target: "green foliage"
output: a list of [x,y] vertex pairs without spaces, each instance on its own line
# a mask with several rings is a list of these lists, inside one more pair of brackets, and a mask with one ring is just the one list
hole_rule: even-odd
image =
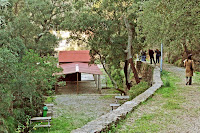
[[2,117],[0,117],[0,132],[3,133],[11,133],[15,132],[15,126],[17,126],[12,123],[15,123],[15,119],[12,117],[10,116],[5,119]]
[[112,82],[106,74],[107,78],[106,76],[106,81],[105,81],[107,84],[108,89],[109,88],[113,88],[113,86]]
[[[0,112],[0,116],[4,118],[4,121],[8,121],[8,122],[4,122],[2,128],[10,132],[14,130],[14,126],[18,124],[24,125],[25,129],[23,130],[28,131],[30,126],[26,124],[26,116],[36,116],[41,108],[43,103],[43,95],[53,94],[53,87],[57,81],[57,77],[51,75],[55,72],[59,72],[60,70],[56,65],[57,62],[55,58],[48,55],[44,57],[40,57],[38,54],[31,50],[26,51],[22,42],[18,39],[14,38],[14,39],[5,37],[1,42],[0,53],[0,73],[1,71],[0,79],[1,77],[0,84],[0,107],[1,105]],[[13,121],[9,121],[9,118],[13,118]],[[20,48],[23,46],[24,50]]]
[[17,59],[15,55],[14,55],[6,48],[0,48],[0,80],[0,102],[0,116],[8,115],[9,114],[8,109],[9,111],[9,106],[11,105],[12,97],[11,88],[12,90],[12,79],[15,78],[15,73],[17,68],[15,64],[17,63]]
[[119,69],[120,68],[116,69],[118,68],[113,68],[111,71],[111,75],[117,83],[117,84],[119,88],[123,88],[123,84],[124,74],[123,70]]
[[60,81],[56,84],[61,87],[66,85],[66,82],[64,81]]
[[35,129],[35,126],[30,125],[30,121],[31,117],[29,116],[25,116],[25,119],[24,117],[26,125],[24,125],[20,123],[17,128],[16,133],[30,132],[34,129]]
[[169,75],[170,73],[166,71],[162,71],[161,75],[163,80],[163,83],[165,87],[170,87],[171,85],[170,80],[169,82],[170,78],[169,80]]
[[56,98],[51,96],[50,96],[46,98],[45,103],[54,103]]
[[170,87],[171,86],[169,81],[167,80],[164,84],[165,87]]
[[[144,2],[143,10],[143,14],[141,16],[141,22],[143,27],[143,31],[147,34],[146,39],[148,42],[161,44],[160,43],[162,40],[164,44],[169,45],[168,41],[179,43],[181,42],[182,38],[185,37],[191,41],[195,41],[194,38],[198,37],[199,33],[197,29],[195,29],[199,26],[197,22],[199,22],[199,18],[196,17],[197,13],[198,7],[194,6],[199,3],[196,1],[189,1],[185,0],[173,1],[168,2],[163,0],[159,1],[160,0],[155,0],[151,1],[148,1]],[[183,47],[179,44],[175,46],[181,47]]]
[[112,133],[116,132],[116,125],[114,123],[111,127],[111,128],[108,132],[108,133]]
[[173,64],[175,62],[179,65],[182,63],[176,61],[181,58],[183,59],[187,58],[187,53],[193,53],[195,61],[198,61],[199,53],[200,48],[199,41],[200,32],[199,31],[199,24],[200,18],[198,12],[199,8],[195,5],[199,5],[200,3],[199,1],[177,0],[170,1],[162,0],[152,0],[143,2],[142,10],[143,10],[141,14],[139,14],[138,23],[140,29],[137,29],[142,37],[145,37],[145,41],[144,43],[154,47],[160,47],[160,44],[163,43],[165,52],[168,53],[168,58],[172,59]]
[[129,92],[130,99],[132,99],[136,97],[137,96],[142,93],[149,88],[149,87],[148,83],[143,81],[143,82],[138,83],[140,84],[134,85],[135,86],[131,87],[131,90]]
[[[90,2],[86,0],[84,1],[74,1],[72,4],[72,10],[64,14],[67,16],[61,25],[61,28],[65,28],[73,32],[77,36],[81,33],[88,35],[86,40],[90,48],[91,62],[99,62],[104,65],[106,70],[107,70],[107,74],[111,75],[111,80],[118,80],[117,85],[121,85],[119,87],[120,89],[123,85],[122,83],[125,75],[121,76],[120,72],[123,66],[121,65],[126,59],[126,55],[125,51],[127,47],[128,41],[128,36],[123,17],[127,17],[129,22],[133,28],[130,30],[133,30],[133,43],[131,44],[133,48],[132,50],[135,54],[141,49],[141,45],[139,43],[135,29],[137,25],[136,22],[137,17],[136,13],[140,11],[138,9],[140,5],[136,2],[131,0],[125,1],[120,1],[108,0],[110,1],[103,0],[99,0]],[[114,87],[116,87],[116,84],[112,81]]]
[[[49,54],[53,55],[54,53],[54,49],[57,45],[58,44],[58,40],[55,36],[50,33],[50,31],[54,30],[58,30],[58,27],[63,19],[64,19],[63,10],[67,11],[67,8],[70,8],[68,2],[64,2],[61,0],[46,1],[32,0],[18,0],[20,1],[12,0],[14,1],[9,1],[6,8],[8,10],[0,10],[1,14],[1,19],[3,23],[2,28],[10,32],[8,33],[12,34],[12,38],[20,38],[21,40],[25,45],[27,49],[32,49],[38,53],[42,56]],[[10,37],[9,35],[8,38]]]
[[22,61],[18,64],[17,75],[18,75],[15,80],[14,84],[15,86],[13,90],[13,94],[15,97],[13,107],[14,105],[14,112],[16,109],[17,113],[18,114],[14,116],[21,116],[21,117],[14,117],[18,120],[23,123],[25,119],[22,116],[26,115],[35,116],[36,116],[43,103],[43,99],[42,96],[44,95],[48,95],[50,91],[51,94],[52,92],[52,87],[55,85],[56,81],[56,76],[52,76],[53,72],[58,72],[59,70],[56,66],[56,62],[54,58],[49,56],[44,57],[42,58],[38,56],[40,55],[33,53],[35,52],[29,51],[31,52],[27,52],[25,56],[23,56]]
[[[3,123],[0,124],[0,130],[2,130],[10,132],[14,132],[15,128],[18,124],[22,126],[18,132],[28,132],[29,128],[27,121],[26,116],[36,116],[41,108],[43,103],[43,95],[48,95],[53,94],[54,86],[57,80],[57,76],[52,76],[53,73],[61,71],[56,66],[57,62],[56,58],[49,56],[54,54],[54,49],[58,43],[58,39],[53,35],[49,32],[58,28],[58,26],[64,17],[62,14],[64,9],[65,11],[69,3],[65,3],[61,0],[54,1],[24,0],[5,0],[0,2],[0,46],[0,114],[0,118],[2,118]],[[25,131],[20,131],[21,129]]]

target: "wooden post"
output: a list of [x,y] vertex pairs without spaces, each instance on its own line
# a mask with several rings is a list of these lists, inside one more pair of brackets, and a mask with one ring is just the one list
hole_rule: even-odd
[[78,80],[79,68],[78,64],[76,64],[76,68],[77,76],[77,95],[78,93]]
[[77,95],[78,93],[78,71],[77,73]]
[[94,75],[96,76],[96,85],[97,89],[99,89],[99,85],[97,84],[99,84],[98,79],[98,75]]
[[55,92],[57,92],[57,82],[55,85]]
[[106,89],[107,87],[107,75],[105,75],[106,85]]
[[100,94],[101,92],[101,79],[99,74],[98,76],[98,90]]
[[93,75],[95,81],[96,87],[98,87],[97,76],[98,75]]

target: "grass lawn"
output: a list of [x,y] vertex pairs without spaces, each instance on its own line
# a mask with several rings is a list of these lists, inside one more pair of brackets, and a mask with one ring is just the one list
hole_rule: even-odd
[[[76,114],[68,113],[70,114],[65,114],[57,118],[53,118],[51,122],[51,124],[50,133],[69,133],[73,130],[83,126],[84,125],[93,119],[94,118],[90,118],[86,117],[83,113],[82,115],[80,114]],[[48,132],[48,128],[38,128],[32,133],[43,133]]]
[[[200,72],[195,72],[194,77],[194,82],[199,83],[200,83]],[[200,88],[200,87],[199,86],[199,88]]]
[[162,87],[156,92],[154,96],[156,97],[160,97],[161,101],[156,101],[155,98],[150,98],[146,101],[141,104],[140,106],[145,106],[147,103],[149,107],[154,102],[155,102],[161,105],[159,108],[154,111],[145,112],[144,110],[141,110],[137,112],[137,108],[136,110],[136,114],[135,112],[128,114],[125,120],[120,121],[118,125],[116,126],[113,125],[111,130],[107,132],[110,133],[135,133],[152,132],[150,133],[158,132],[160,129],[165,127],[166,123],[161,122],[163,121],[167,121],[176,123],[177,121],[173,117],[172,113],[176,114],[179,109],[180,111],[181,107],[179,103],[184,102],[184,98],[180,96],[179,96],[177,91],[178,89],[175,83],[179,82],[180,80],[179,78],[173,75],[173,74],[163,70],[162,75],[162,79],[164,83],[163,87]]
[[[68,110],[65,113],[60,116],[56,118],[52,118],[51,124],[50,133],[69,133],[73,130],[78,128],[81,127],[86,124],[90,121],[94,119],[93,117],[89,117],[83,113],[79,112],[75,112],[73,111],[73,107],[68,107],[70,108],[65,108]],[[44,133],[48,132],[48,128],[36,128],[36,130],[31,131],[34,133]],[[55,98],[53,97],[47,97],[45,101],[45,103],[54,103],[55,105]],[[42,123],[40,124],[44,125],[46,124]]]

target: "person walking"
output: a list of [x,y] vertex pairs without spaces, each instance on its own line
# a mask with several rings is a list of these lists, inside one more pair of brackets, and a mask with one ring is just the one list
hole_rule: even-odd
[[150,49],[149,50],[150,62],[151,65],[152,63],[152,59],[155,65],[156,64],[154,58],[154,51]]
[[184,61],[184,65],[186,69],[185,71],[186,73],[186,85],[189,85],[187,84],[191,85],[192,83],[192,78],[194,70],[194,61],[192,59],[192,54],[189,54],[187,59],[185,60]]
[[156,54],[156,63],[159,63],[159,59],[161,55],[161,53],[157,48],[155,52]]

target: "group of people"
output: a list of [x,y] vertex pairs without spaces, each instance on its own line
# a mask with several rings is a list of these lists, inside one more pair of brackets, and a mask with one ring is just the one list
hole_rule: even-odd
[[156,56],[156,61],[155,63],[154,56],[154,51],[150,49],[149,49],[150,63],[151,65],[153,60],[154,64],[159,63],[159,59],[161,55],[161,52],[157,49],[155,50]]
[[[192,78],[194,71],[194,61],[192,59],[192,54],[189,54],[187,58],[187,59],[184,60],[184,65],[186,69],[185,71],[186,73],[186,85],[191,85],[192,83]],[[156,56],[156,62],[154,59],[154,51],[151,49],[149,49],[148,54],[149,52],[150,59],[150,63],[151,65],[153,61],[155,63],[153,64],[159,63],[159,59],[161,55],[161,52],[157,49],[155,50]],[[141,51],[141,61],[146,61],[146,51]]]
[[[149,53],[148,51],[150,58],[150,63],[152,64],[153,61],[155,63],[153,64],[159,63],[159,59],[161,55],[161,52],[157,49],[155,50],[156,56],[156,62],[154,59],[154,51],[150,49],[149,48]],[[141,61],[146,61],[146,51],[141,51]]]

